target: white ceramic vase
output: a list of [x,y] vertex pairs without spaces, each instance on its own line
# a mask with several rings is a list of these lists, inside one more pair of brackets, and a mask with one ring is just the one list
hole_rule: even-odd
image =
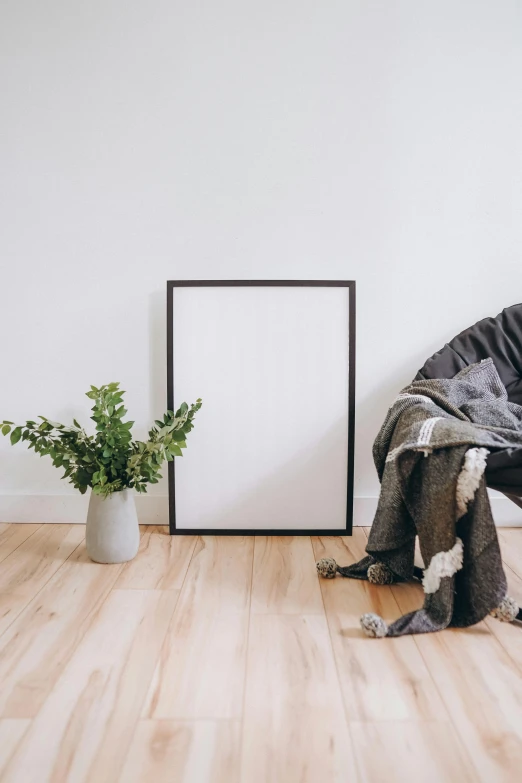
[[119,563],[128,561],[134,558],[138,552],[140,537],[138,521],[132,490],[126,489],[121,491],[113,493],[105,499],[98,495],[91,494],[88,511],[86,527],[86,546],[88,554],[93,561],[100,563]]

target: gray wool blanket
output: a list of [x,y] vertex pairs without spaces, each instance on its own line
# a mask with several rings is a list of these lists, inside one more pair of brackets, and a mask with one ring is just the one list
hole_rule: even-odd
[[[518,610],[516,604],[506,597],[506,582],[484,477],[487,457],[491,450],[522,447],[522,407],[510,402],[491,358],[464,369],[452,379],[420,380],[405,388],[394,401],[374,444],[373,455],[381,483],[380,499],[367,546],[368,557],[353,565],[343,568],[326,561],[317,569],[325,576],[332,576],[334,571],[346,577],[365,579],[379,584],[422,578],[425,595],[424,607],[400,618],[388,626],[378,615],[364,615],[360,622],[370,636],[394,636],[435,631],[451,626],[469,626],[481,620],[490,612],[502,619],[515,620]],[[414,567],[414,552],[417,536],[425,567],[424,572]]]

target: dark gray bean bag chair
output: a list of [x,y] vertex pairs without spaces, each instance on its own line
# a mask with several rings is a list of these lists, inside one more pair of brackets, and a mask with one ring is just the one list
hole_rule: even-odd
[[[508,393],[509,400],[522,406],[522,303],[503,310],[498,316],[483,319],[458,335],[431,357],[417,373],[415,380],[434,378],[451,378],[464,367],[490,357],[493,361]],[[488,487],[501,491],[522,507],[522,447],[501,452],[493,452],[489,455],[486,473]]]

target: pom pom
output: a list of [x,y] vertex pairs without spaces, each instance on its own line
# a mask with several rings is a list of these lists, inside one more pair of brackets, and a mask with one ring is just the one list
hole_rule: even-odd
[[334,578],[337,572],[338,566],[335,560],[331,558],[324,558],[319,560],[316,564],[318,574],[324,578]]
[[516,619],[519,609],[518,605],[515,600],[507,596],[506,596],[498,607],[490,612],[490,615],[503,622],[512,622]]
[[387,623],[379,615],[372,613],[365,613],[360,619],[360,623],[363,630],[367,636],[381,638],[387,636],[388,628]]
[[380,585],[392,584],[395,580],[393,572],[384,563],[378,562],[368,567],[367,575],[368,581],[373,584]]

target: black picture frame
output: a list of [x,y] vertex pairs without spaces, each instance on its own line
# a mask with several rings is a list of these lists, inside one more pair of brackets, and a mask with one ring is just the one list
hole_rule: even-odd
[[187,529],[176,527],[176,514],[175,459],[168,463],[169,513],[169,530],[171,535],[274,535],[282,536],[311,535],[323,536],[328,535],[351,535],[353,527],[354,457],[355,395],[355,381],[356,363],[355,359],[356,341],[356,283],[352,280],[168,280],[167,285],[167,387],[168,410],[174,410],[173,304],[175,288],[192,287],[250,287],[254,286],[271,287],[340,287],[348,289],[349,302],[348,371],[348,445],[346,527],[333,529],[307,529],[303,530],[285,529]]

